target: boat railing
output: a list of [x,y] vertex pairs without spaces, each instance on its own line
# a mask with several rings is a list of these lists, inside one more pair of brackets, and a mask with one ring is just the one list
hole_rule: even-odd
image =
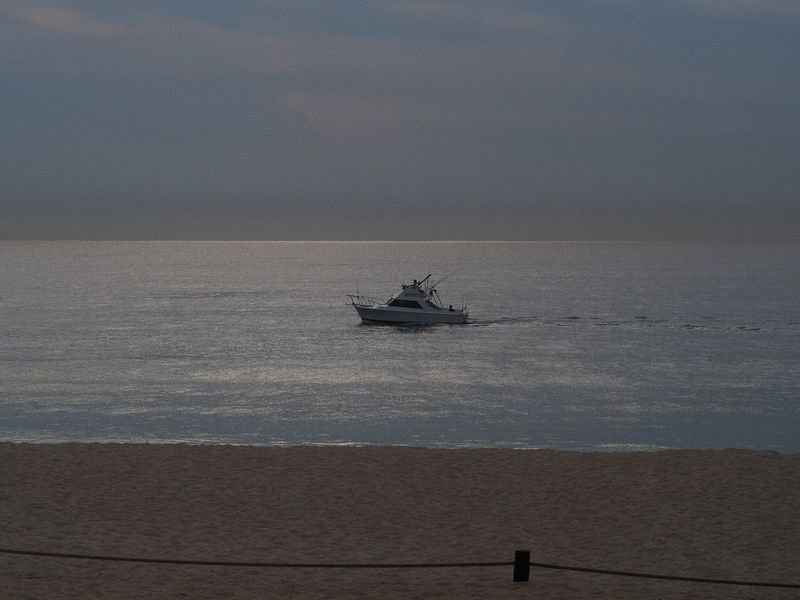
[[383,300],[375,297],[367,296],[356,294],[348,294],[347,296],[350,300],[350,304],[358,306],[369,307],[373,306],[377,304],[383,304],[386,302]]

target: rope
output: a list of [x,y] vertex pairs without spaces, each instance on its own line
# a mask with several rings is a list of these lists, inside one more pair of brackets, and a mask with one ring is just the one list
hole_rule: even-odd
[[529,562],[530,566],[541,568],[609,575],[666,580],[743,586],[773,587],[780,588],[800,589],[800,584],[767,582],[761,582],[693,577],[652,574],[601,569],[582,567],[558,565],[534,562]]
[[293,563],[271,562],[242,562],[190,560],[91,555],[8,549],[0,549],[0,553],[53,558],[60,558],[161,564],[236,567],[287,568],[329,568],[391,569],[412,568],[459,568],[513,566],[513,561],[491,562],[430,563]]
[[[482,562],[426,563],[300,563],[209,561],[92,555],[9,549],[0,549],[0,553],[7,554],[39,557],[161,564],[231,567],[289,568],[360,569],[474,568],[514,566],[514,561]],[[788,583],[748,581],[665,575],[571,566],[534,562],[529,562],[530,566],[537,568],[652,579],[743,586],[800,589],[800,584]]]

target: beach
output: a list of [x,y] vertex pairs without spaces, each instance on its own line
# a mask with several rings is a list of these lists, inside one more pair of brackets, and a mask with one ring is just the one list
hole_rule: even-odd
[[[640,453],[588,453],[541,450],[307,446],[277,447],[129,444],[0,444],[0,548],[64,553],[206,561],[309,563],[423,563],[512,561],[515,549],[530,549],[532,561],[603,569],[721,579],[800,583],[800,455],[744,450],[682,450]],[[533,568],[529,583],[512,583],[512,566],[434,569],[300,569],[146,564],[0,554],[2,598],[616,598],[798,598],[800,590],[745,587],[641,579]]]

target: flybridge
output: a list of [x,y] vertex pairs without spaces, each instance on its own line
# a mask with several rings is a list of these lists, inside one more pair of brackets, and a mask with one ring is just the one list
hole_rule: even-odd
[[369,322],[394,323],[466,323],[469,314],[466,305],[456,309],[452,305],[445,307],[436,289],[436,285],[447,279],[449,275],[434,283],[430,283],[431,273],[419,281],[415,280],[410,284],[402,284],[401,292],[393,296],[386,302],[378,301],[374,298],[349,294],[350,303],[363,320]]

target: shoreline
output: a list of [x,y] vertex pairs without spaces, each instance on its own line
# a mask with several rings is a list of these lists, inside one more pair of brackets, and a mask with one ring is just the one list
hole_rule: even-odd
[[[468,562],[511,561],[515,549],[530,549],[532,561],[596,568],[725,579],[800,583],[795,562],[800,549],[800,455],[756,450],[667,450],[636,452],[593,452],[505,448],[432,449],[401,446],[253,446],[102,442],[30,443],[0,442],[1,547],[41,551],[196,560],[258,562]],[[438,598],[642,598],[749,598],[757,596],[753,588],[655,581],[534,569],[530,584],[512,584],[510,568],[411,571],[269,570],[190,566],[102,563],[93,561],[0,555],[0,576],[11,597],[217,598],[285,597],[308,598]],[[796,598],[798,590],[758,589],[757,598]]]
[[602,444],[598,447],[570,448],[547,446],[529,446],[512,443],[490,446],[477,444],[449,445],[430,445],[403,443],[356,442],[346,441],[333,442],[267,443],[251,443],[227,441],[171,439],[125,440],[92,439],[70,440],[58,439],[0,438],[0,444],[40,446],[79,446],[102,445],[135,446],[167,446],[255,448],[261,449],[316,448],[384,448],[430,450],[435,451],[495,450],[510,451],[548,451],[584,454],[650,454],[664,452],[698,452],[731,451],[772,453],[787,456],[800,456],[800,451],[786,451],[778,449],[755,447],[681,447],[632,443]]

